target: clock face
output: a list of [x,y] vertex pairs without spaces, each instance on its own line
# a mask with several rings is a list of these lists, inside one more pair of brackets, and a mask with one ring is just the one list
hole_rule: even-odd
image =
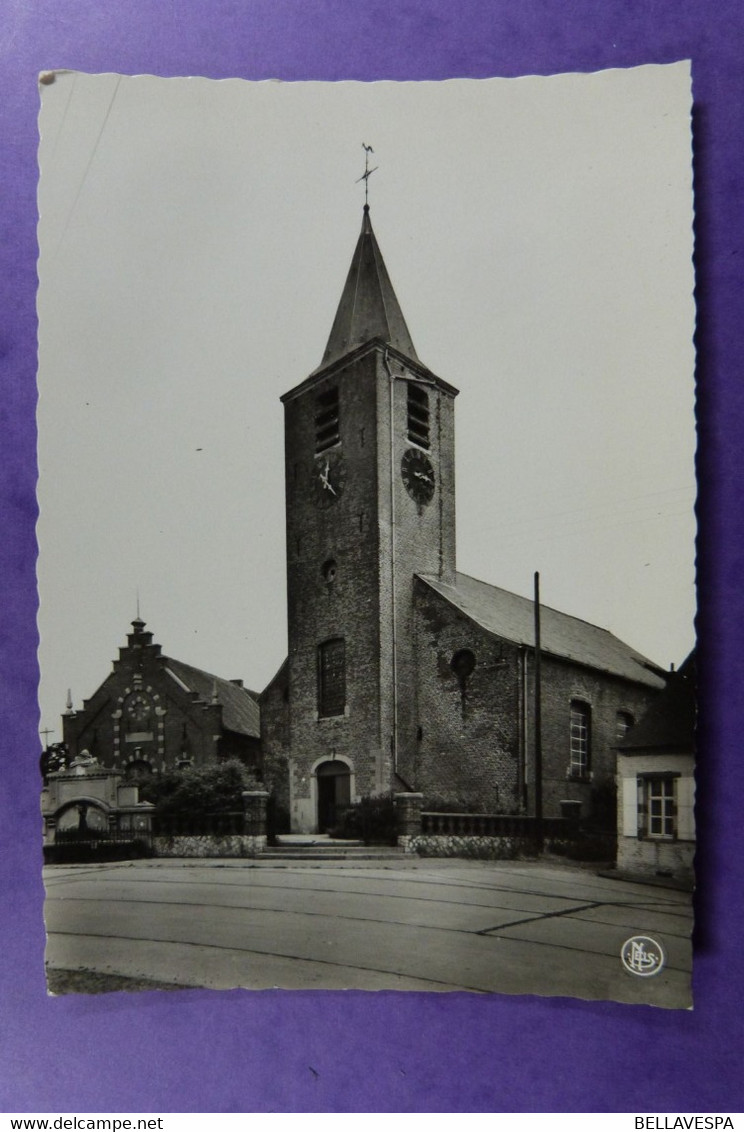
[[128,699],[126,706],[126,710],[129,717],[134,723],[142,723],[146,721],[150,714],[151,706],[148,697],[141,693],[136,693]]
[[420,505],[425,505],[432,499],[435,488],[435,473],[431,462],[424,452],[417,449],[410,448],[405,453],[402,459],[401,466],[402,477],[407,490],[413,499]]
[[313,484],[315,501],[319,506],[328,507],[336,503],[343,493],[346,477],[346,467],[339,453],[335,452],[322,454],[316,457],[313,468]]

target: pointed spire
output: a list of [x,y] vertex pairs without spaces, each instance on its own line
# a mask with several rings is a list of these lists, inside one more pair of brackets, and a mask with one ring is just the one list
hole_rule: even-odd
[[374,338],[379,338],[413,360],[418,361],[417,355],[374,234],[369,215],[369,206],[365,203],[361,230],[320,369],[337,360]]

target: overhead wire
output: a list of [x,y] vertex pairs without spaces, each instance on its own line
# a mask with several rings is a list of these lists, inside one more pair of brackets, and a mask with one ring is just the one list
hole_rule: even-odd
[[86,180],[102,138],[112,110],[121,81],[121,75],[117,75],[115,85],[95,141],[84,170],[60,237],[55,253],[55,258],[59,253],[64,242],[72,218],[74,214]]
[[67,119],[68,113],[74,92],[77,80],[77,73],[74,72],[67,99],[65,103],[61,119],[52,150],[48,160],[53,161],[59,145],[60,139],[63,134]]

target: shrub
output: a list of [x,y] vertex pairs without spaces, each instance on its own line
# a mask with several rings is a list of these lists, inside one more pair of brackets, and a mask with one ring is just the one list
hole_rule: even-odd
[[347,807],[336,827],[329,832],[331,837],[362,840],[366,845],[395,845],[397,840],[397,826],[395,806],[392,793],[376,796],[365,796],[357,804]]
[[220,763],[168,773],[158,778],[148,778],[140,783],[139,800],[154,802],[158,816],[184,815],[195,816],[243,811],[242,792],[256,787],[256,780],[239,760],[233,759]]

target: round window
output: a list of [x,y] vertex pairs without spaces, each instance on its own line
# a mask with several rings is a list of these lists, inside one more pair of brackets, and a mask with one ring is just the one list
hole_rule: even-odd
[[467,680],[474,670],[476,659],[474,653],[468,649],[462,649],[455,652],[451,659],[450,666],[462,685]]

